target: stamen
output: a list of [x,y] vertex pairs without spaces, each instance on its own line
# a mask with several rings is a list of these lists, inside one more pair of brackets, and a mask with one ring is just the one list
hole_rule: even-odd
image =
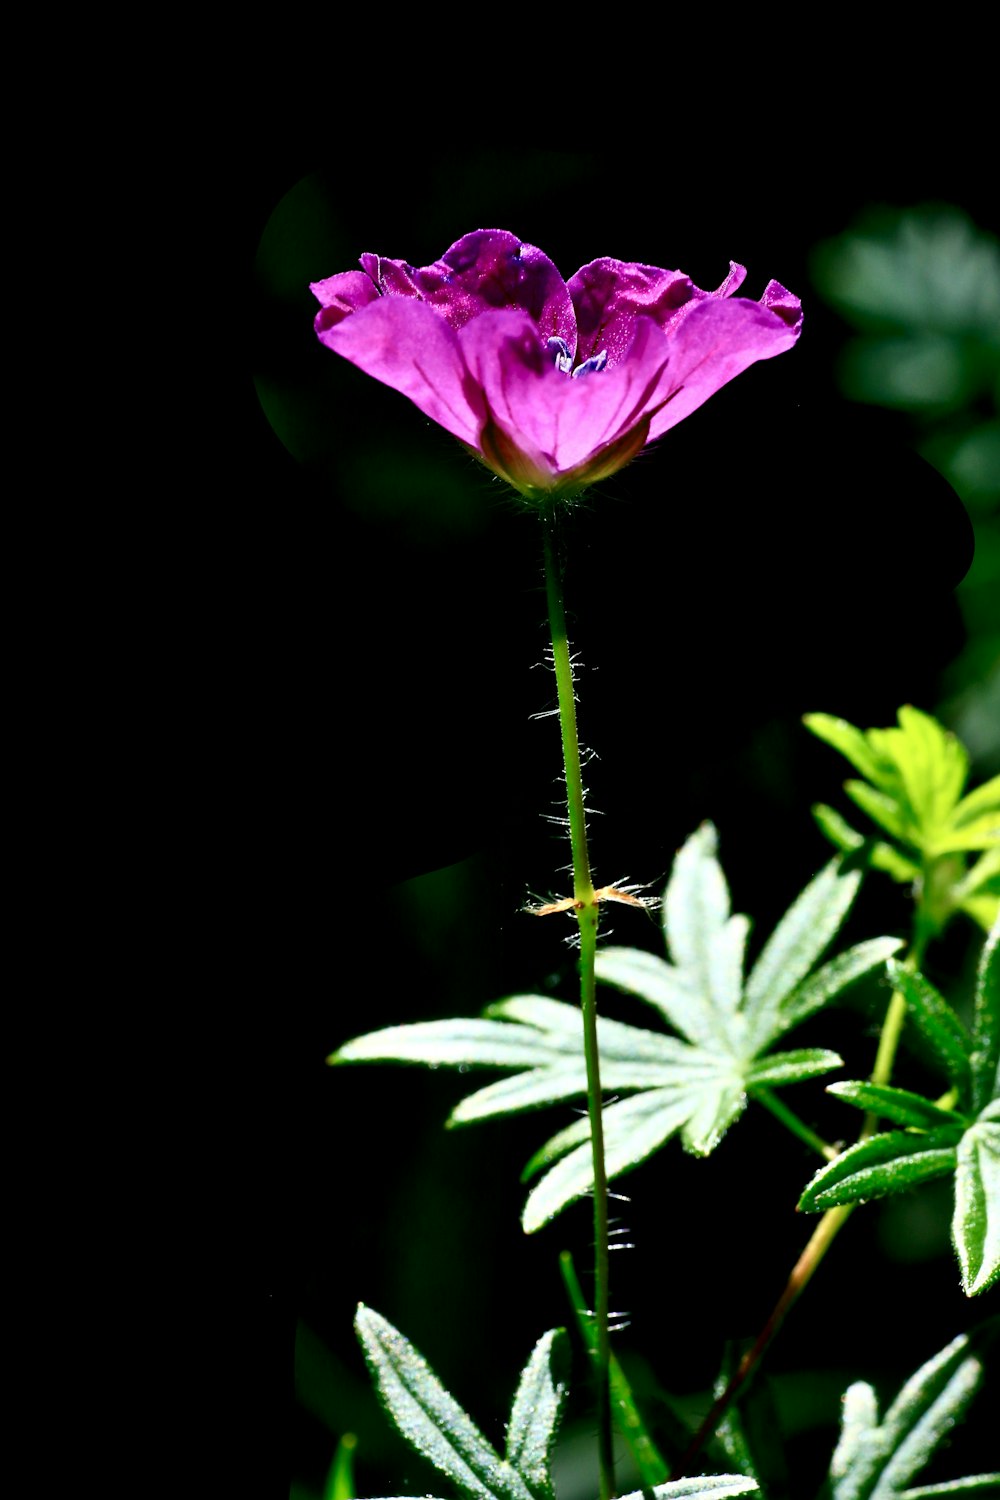
[[565,340],[557,336],[548,338],[546,347],[553,354],[555,367],[563,373],[572,373],[572,356]]
[[607,362],[607,350],[602,350],[596,355],[590,358],[571,371],[572,377],[577,378],[603,369]]

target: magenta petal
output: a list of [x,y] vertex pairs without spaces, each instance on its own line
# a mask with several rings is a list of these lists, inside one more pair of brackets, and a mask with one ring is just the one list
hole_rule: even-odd
[[656,398],[668,401],[651,421],[650,439],[656,438],[686,417],[726,383],[754,362],[772,357],[792,347],[801,329],[801,308],[798,300],[783,290],[774,309],[746,299],[719,300],[711,297],[697,304],[670,334],[671,359]]
[[422,268],[372,255],[364,255],[361,263],[381,295],[413,298],[426,302],[456,330],[490,309],[523,309],[532,316],[544,340],[555,336],[563,338],[572,352],[577,344],[574,309],[566,284],[551,260],[540,250],[503,230],[477,230],[460,238],[435,264]]
[[319,333],[321,324],[325,328],[332,327],[346,317],[377,299],[378,294],[371,280],[364,272],[348,271],[311,284],[310,288],[325,312],[317,317],[316,328]]
[[378,296],[374,302],[332,326],[323,326],[326,309],[316,317],[316,331],[321,341],[366,372],[411,399],[427,416],[464,442],[476,448],[485,413],[481,394],[468,373],[454,330],[422,302]]
[[588,466],[603,449],[643,422],[656,400],[669,353],[666,338],[647,320],[640,321],[627,358],[618,366],[575,379],[557,369],[526,314],[502,313],[485,314],[466,327],[459,336],[469,370],[482,389],[494,424],[520,449],[532,487],[551,487]]
[[610,367],[618,364],[630,348],[639,317],[649,317],[661,328],[668,327],[678,311],[694,297],[705,297],[683,273],[635,263],[626,263],[611,259],[598,259],[581,268],[567,283],[576,311],[579,340],[577,358],[580,363],[606,350]]

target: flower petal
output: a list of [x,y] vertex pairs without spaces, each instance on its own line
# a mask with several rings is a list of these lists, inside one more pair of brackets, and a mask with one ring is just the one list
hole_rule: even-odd
[[477,230],[460,238],[435,264],[422,268],[370,254],[361,256],[362,265],[380,296],[413,298],[427,303],[456,330],[490,309],[524,309],[534,320],[544,341],[549,337],[562,337],[573,352],[576,344],[575,314],[567,286],[553,262],[539,249],[502,230]]
[[439,315],[420,302],[386,295],[328,327],[329,308],[317,315],[315,329],[321,341],[367,373],[408,397],[422,412],[459,439],[479,450],[479,436],[486,414],[483,398],[466,366],[455,332]]
[[580,363],[606,349],[609,367],[619,364],[630,347],[638,318],[649,317],[661,328],[668,327],[678,311],[693,298],[710,295],[699,291],[685,274],[636,263],[629,263],[603,258],[588,263],[571,278],[568,285],[576,312],[579,342],[577,356]]
[[768,305],[738,298],[723,300],[708,298],[693,308],[670,335],[671,359],[656,399],[670,399],[652,419],[649,439],[653,440],[685,418],[726,383],[756,361],[770,358],[792,347],[798,337],[802,320],[800,301],[776,283],[771,283],[765,296],[770,298]]
[[[525,313],[501,312],[483,314],[458,335],[468,368],[482,390],[495,427],[521,452],[525,462],[520,486],[544,488],[573,475],[580,485],[595,476],[585,473],[603,449],[640,427],[657,403],[670,394],[661,390],[670,350],[666,339],[648,319],[639,320],[627,356],[619,365],[575,379],[556,368],[529,317]],[[620,458],[614,467],[620,467],[635,448]],[[647,440],[644,426],[635,446]]]

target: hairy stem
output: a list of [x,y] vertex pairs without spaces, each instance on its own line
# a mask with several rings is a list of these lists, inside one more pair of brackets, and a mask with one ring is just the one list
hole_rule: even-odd
[[574,902],[579,926],[581,991],[594,1181],[594,1311],[597,1336],[594,1363],[597,1397],[600,1500],[609,1500],[614,1493],[610,1387],[608,1211],[596,1005],[595,964],[599,911],[590,870],[572,667],[565,618],[561,574],[556,553],[556,518],[553,510],[543,512],[543,526],[547,601],[558,696],[574,879]]
[[756,1085],[751,1091],[752,1097],[762,1104],[792,1133],[828,1161],[834,1160],[839,1154],[837,1148],[828,1143],[800,1119],[783,1100],[766,1087]]

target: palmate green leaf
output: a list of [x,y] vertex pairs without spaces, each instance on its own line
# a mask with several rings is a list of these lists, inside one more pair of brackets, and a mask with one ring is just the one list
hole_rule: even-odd
[[[539,1340],[520,1377],[508,1427],[506,1456],[503,1460],[445,1388],[413,1345],[380,1315],[361,1304],[356,1315],[356,1327],[372,1377],[386,1411],[408,1443],[433,1463],[468,1500],[552,1500],[550,1465],[551,1449],[567,1388],[555,1372],[566,1360],[565,1333],[560,1329],[550,1331]],[[703,1500],[752,1493],[758,1486],[741,1475],[720,1475],[656,1484],[651,1493],[659,1500]],[[622,1500],[646,1500],[650,1491],[625,1496]]]
[[[800,894],[763,948],[744,991],[741,974],[749,920],[731,912],[728,888],[718,860],[716,830],[704,823],[679,851],[663,900],[663,922],[672,960],[625,948],[608,948],[597,955],[597,978],[644,1000],[681,1035],[673,1037],[601,1016],[598,1029],[602,1088],[621,1097],[603,1111],[608,1178],[630,1171],[678,1133],[685,1149],[700,1156],[713,1151],[756,1088],[775,1088],[818,1076],[841,1064],[838,1055],[822,1048],[772,1052],[779,1039],[860,977],[883,966],[902,944],[889,937],[864,942],[814,969],[841,924],[858,889],[861,873],[835,858]],[[455,1106],[448,1123],[456,1126],[586,1096],[582,1015],[578,1008],[540,995],[521,995],[493,1004],[479,1020],[460,1018],[392,1027],[346,1042],[329,1060],[337,1064],[380,1060],[462,1068],[493,1067],[517,1072],[474,1091]],[[594,1186],[589,1120],[584,1117],[558,1133],[527,1164],[526,1180],[548,1168],[548,1176],[531,1189],[523,1224],[530,1233]]]
[[947,1437],[977,1391],[983,1376],[982,1348],[995,1335],[995,1326],[990,1325],[978,1335],[961,1335],[910,1377],[879,1424],[876,1392],[863,1381],[850,1386],[844,1396],[841,1433],[830,1467],[831,1500],[893,1500],[933,1493],[978,1493],[984,1480],[995,1483],[1000,1476],[978,1476],[916,1491],[906,1489],[909,1483],[930,1460],[943,1438]]
[[[1000,776],[962,797],[969,766],[966,749],[937,720],[907,705],[898,711],[898,727],[864,731],[824,713],[807,715],[803,722],[812,732],[846,756],[865,779],[845,782],[846,794],[885,832],[903,846],[902,850],[881,840],[866,842],[836,811],[820,804],[813,810],[822,831],[839,849],[857,848],[869,864],[885,870],[897,881],[913,881],[935,866],[934,902],[924,907],[924,920],[939,928],[953,911],[963,909],[988,930],[1000,910],[1000,889],[987,888],[986,882],[997,872],[990,863],[982,871],[982,882],[970,889],[963,855],[1000,850]],[[942,881],[943,860],[950,855],[955,865]]]

